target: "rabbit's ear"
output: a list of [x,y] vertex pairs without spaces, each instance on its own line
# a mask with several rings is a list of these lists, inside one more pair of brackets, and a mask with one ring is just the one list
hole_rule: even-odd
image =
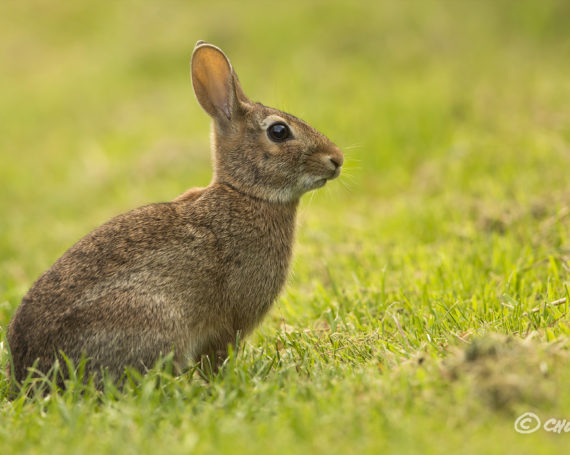
[[246,104],[251,103],[251,102],[248,97],[244,93],[240,83],[237,75],[234,69],[232,69],[233,82],[235,90],[237,97],[241,102]]
[[197,99],[204,110],[212,117],[219,120],[231,120],[239,110],[239,103],[247,100],[228,59],[220,49],[210,44],[199,41],[194,50],[191,63],[191,70],[192,82]]

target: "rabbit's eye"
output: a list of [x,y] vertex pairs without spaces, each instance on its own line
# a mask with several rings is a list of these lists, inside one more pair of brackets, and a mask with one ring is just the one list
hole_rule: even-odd
[[268,127],[267,132],[270,139],[275,142],[282,142],[290,137],[290,132],[289,128],[286,124],[282,123],[274,123]]

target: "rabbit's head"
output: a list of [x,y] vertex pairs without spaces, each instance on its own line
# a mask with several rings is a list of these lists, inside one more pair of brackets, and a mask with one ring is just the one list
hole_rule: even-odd
[[327,181],[338,176],[343,162],[343,155],[340,149],[322,134],[294,116],[249,100],[242,89],[237,76],[225,54],[219,48],[199,40],[194,50],[191,65],[192,82],[196,96],[201,106],[215,120],[212,135],[214,159],[214,182],[228,184],[249,195],[275,202],[288,202],[296,200],[305,192],[324,186]]

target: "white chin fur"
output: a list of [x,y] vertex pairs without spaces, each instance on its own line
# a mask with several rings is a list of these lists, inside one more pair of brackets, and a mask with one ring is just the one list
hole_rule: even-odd
[[302,185],[301,185],[304,190],[303,192],[305,192],[309,191],[323,187],[326,183],[327,179],[323,177],[308,176],[304,176],[302,181]]
[[327,179],[323,177],[308,176],[304,176],[295,188],[273,189],[264,191],[266,198],[273,202],[287,203],[298,199],[305,193],[325,186]]

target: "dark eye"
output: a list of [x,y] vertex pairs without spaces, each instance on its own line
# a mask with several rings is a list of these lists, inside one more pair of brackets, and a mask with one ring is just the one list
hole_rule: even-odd
[[268,127],[267,132],[270,139],[275,142],[282,142],[290,137],[290,132],[289,128],[286,124],[282,123],[274,123]]

